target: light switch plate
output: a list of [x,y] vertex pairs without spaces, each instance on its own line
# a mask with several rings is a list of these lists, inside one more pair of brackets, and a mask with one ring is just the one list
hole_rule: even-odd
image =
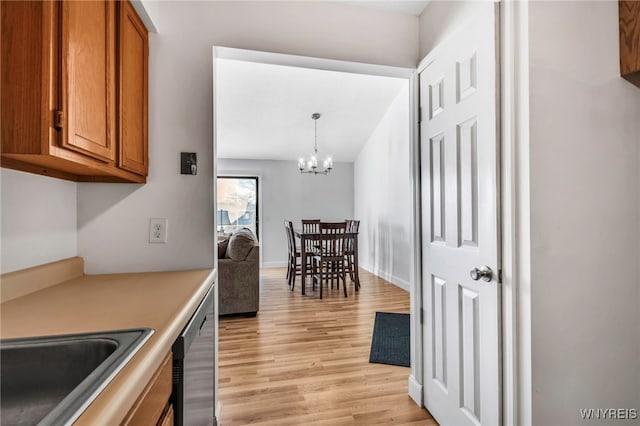
[[168,219],[164,218],[151,218],[149,228],[149,243],[167,243]]

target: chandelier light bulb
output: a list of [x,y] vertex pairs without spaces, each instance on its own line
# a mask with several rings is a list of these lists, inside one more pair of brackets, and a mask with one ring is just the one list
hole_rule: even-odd
[[325,168],[329,170],[331,170],[333,167],[333,162],[332,157],[329,156],[325,161]]

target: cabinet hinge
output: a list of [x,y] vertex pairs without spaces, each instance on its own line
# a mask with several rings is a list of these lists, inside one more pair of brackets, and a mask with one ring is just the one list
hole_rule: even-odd
[[57,130],[62,129],[63,125],[63,120],[64,118],[63,111],[59,110],[55,110],[54,113],[54,126]]

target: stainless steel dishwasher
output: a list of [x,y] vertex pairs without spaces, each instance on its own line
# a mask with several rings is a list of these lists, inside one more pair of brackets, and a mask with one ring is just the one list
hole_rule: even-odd
[[174,425],[179,426],[208,426],[214,424],[214,395],[215,389],[214,370],[214,288],[213,285],[172,347],[173,357],[173,382],[172,399],[174,406]]

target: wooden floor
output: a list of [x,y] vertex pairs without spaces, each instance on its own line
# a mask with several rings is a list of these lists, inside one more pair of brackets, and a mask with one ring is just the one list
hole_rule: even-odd
[[221,425],[226,426],[253,424],[278,426],[299,425],[437,425],[426,410],[418,407],[406,394],[410,368],[368,363],[375,311],[409,313],[409,296],[407,292],[365,271],[361,271],[362,290],[354,294],[353,285],[349,284],[349,297],[335,289],[324,292],[322,301],[309,287],[304,298],[300,293],[299,277],[294,292],[288,291],[284,269],[262,269],[260,310],[256,318],[222,318],[219,324],[219,378],[221,409]]

